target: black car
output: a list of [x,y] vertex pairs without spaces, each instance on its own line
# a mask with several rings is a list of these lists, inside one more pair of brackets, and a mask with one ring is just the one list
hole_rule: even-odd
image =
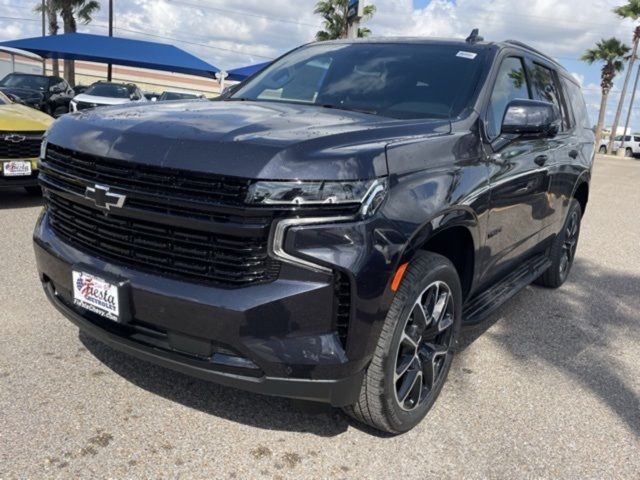
[[75,94],[74,91],[66,81],[60,77],[21,73],[10,73],[0,81],[0,91],[17,99],[22,103],[42,111],[52,116],[56,117],[69,111],[69,103]]
[[521,43],[414,39],[371,39],[314,43],[294,50],[217,102],[173,102],[112,108],[64,116],[50,128],[40,178],[47,204],[35,230],[35,249],[40,276],[49,300],[84,332],[133,356],[204,379],[256,392],[330,403],[379,430],[402,433],[416,425],[433,405],[448,374],[460,329],[479,322],[530,282],[555,289],[564,283],[572,266],[588,195],[595,141],[579,86],[564,68],[547,56]]

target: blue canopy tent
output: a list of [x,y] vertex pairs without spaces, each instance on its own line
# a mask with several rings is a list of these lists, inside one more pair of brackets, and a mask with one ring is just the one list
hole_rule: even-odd
[[230,70],[227,72],[228,74],[227,80],[236,81],[242,81],[255,73],[256,73],[268,66],[271,62],[262,63],[246,66]]
[[145,41],[80,33],[72,33],[60,35],[29,38],[3,42],[0,46],[21,49],[38,55],[44,58],[55,58],[71,60],[81,60],[100,63],[106,63],[208,77],[213,78],[220,69],[172,45]]

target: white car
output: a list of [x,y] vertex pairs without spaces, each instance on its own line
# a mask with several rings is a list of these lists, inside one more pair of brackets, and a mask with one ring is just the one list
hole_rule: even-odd
[[[622,135],[615,136],[613,150],[616,151],[620,149],[622,145],[625,150],[625,156],[627,157],[640,156],[640,135],[626,135],[624,139],[624,146],[622,140]],[[609,141],[609,139],[603,139],[600,144],[599,149],[599,153],[606,153]]]
[[134,84],[129,84],[99,81],[93,84],[82,93],[74,97],[70,103],[70,112],[74,112],[102,106],[123,104],[133,102],[149,102],[139,88]]

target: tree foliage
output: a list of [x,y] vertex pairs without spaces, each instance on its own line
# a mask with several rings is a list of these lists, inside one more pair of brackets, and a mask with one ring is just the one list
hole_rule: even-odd
[[[348,37],[348,8],[349,0],[321,0],[317,2],[314,13],[321,15],[324,19],[323,25],[324,29],[316,33],[316,40],[323,41]],[[364,7],[364,19],[370,19],[376,11],[376,7],[372,5],[368,5]],[[366,37],[370,35],[371,31],[365,27],[358,28],[358,37]]]

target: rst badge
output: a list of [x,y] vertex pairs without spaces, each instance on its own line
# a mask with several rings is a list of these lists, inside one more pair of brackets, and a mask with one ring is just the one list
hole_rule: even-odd
[[73,292],[74,304],[78,306],[114,321],[119,321],[120,314],[119,295],[118,286],[94,275],[79,271],[73,271]]

